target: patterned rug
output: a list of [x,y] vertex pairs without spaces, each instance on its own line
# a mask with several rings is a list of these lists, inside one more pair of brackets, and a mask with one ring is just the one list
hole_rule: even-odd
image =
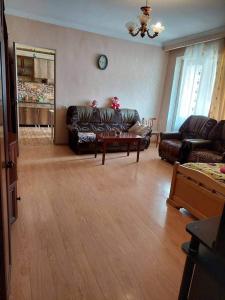
[[22,145],[45,145],[50,144],[52,143],[51,134],[51,128],[47,127],[20,127],[19,130],[19,143]]

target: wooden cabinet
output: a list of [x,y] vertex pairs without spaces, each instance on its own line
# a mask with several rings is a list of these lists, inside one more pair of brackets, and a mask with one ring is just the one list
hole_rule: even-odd
[[50,112],[49,110],[53,109],[54,106],[49,104],[50,105],[42,104],[36,104],[29,105],[23,104],[23,105],[19,107],[19,124],[22,125],[42,125],[46,126],[51,125],[51,119]]
[[24,79],[25,81],[28,80],[30,81],[36,79],[44,79],[48,80],[49,83],[52,84],[54,83],[54,61],[49,59],[37,58],[29,57],[18,55],[17,58],[17,64],[18,76]]
[[18,118],[19,124],[20,125],[26,124],[25,123],[25,111],[23,107],[19,107],[18,111],[19,110]]
[[34,61],[34,78],[41,79],[48,79],[48,83],[54,84],[54,61],[52,60],[43,59],[39,58],[35,58]]
[[34,78],[34,59],[32,57],[18,56],[17,57],[17,64],[18,76],[23,77],[24,77],[25,80],[33,80]]
[[55,78],[54,71],[55,73],[54,66],[54,61],[52,60],[48,60],[48,66],[47,70],[48,74],[47,72],[48,83],[50,84],[54,84],[54,76]]
[[34,125],[38,124],[38,118],[36,113],[36,109],[31,107],[20,107],[19,110],[19,124],[22,125]]
[[48,64],[46,59],[35,58],[34,61],[34,77],[36,78],[43,79],[47,79],[48,77]]
[[49,109],[47,108],[38,108],[38,125],[50,125],[50,116]]

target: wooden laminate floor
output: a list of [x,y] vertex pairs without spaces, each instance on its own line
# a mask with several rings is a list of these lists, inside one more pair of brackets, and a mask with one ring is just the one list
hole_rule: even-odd
[[185,258],[180,248],[181,243],[189,239],[184,227],[192,219],[165,204],[169,191],[172,172],[172,166],[160,160],[154,146],[140,155],[140,162],[135,164],[136,152],[127,157],[124,153],[106,154],[106,166],[101,166],[101,154],[95,160],[92,155],[76,156],[65,146],[44,145],[40,146],[20,146],[18,190],[22,200],[19,204],[19,218],[12,228],[13,258],[11,300],[143,300],[158,300],[177,299]]

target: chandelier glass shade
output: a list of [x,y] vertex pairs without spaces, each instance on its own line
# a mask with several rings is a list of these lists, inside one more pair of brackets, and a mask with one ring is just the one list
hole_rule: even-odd
[[127,28],[130,35],[134,37],[140,34],[143,39],[146,35],[147,36],[152,39],[158,36],[161,32],[165,30],[165,27],[159,22],[155,24],[150,26],[151,27],[151,31],[149,28],[149,25],[151,20],[151,16],[152,8],[149,6],[147,0],[146,2],[146,6],[144,6],[140,8],[142,12],[141,13],[139,16],[139,26],[137,23],[133,22],[128,22],[126,25]]

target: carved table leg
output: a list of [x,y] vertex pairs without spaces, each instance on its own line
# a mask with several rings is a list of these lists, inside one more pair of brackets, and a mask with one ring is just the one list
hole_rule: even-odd
[[141,140],[141,139],[138,140],[137,149],[137,162],[139,162],[140,146]]
[[127,148],[127,156],[129,156],[130,152],[130,143],[128,141]]
[[103,145],[103,150],[102,161],[102,165],[106,164],[105,163],[105,159],[106,149],[106,143],[104,140]]
[[97,158],[98,146],[98,140],[96,137],[95,144],[95,158]]

